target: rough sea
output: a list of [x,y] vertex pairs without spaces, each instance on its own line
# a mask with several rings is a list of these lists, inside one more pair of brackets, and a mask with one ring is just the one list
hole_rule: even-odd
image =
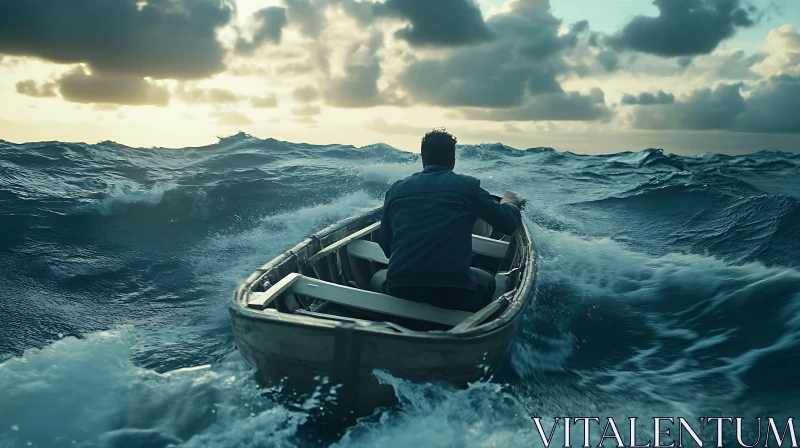
[[[239,134],[202,148],[140,149],[105,141],[96,145],[52,142],[0,145],[0,446],[77,447],[284,447],[332,445],[338,447],[489,447],[543,446],[531,416],[543,416],[548,433],[554,416],[614,418],[625,424],[628,418],[742,416],[755,442],[755,417],[774,417],[782,425],[800,410],[800,155],[769,150],[741,156],[709,154],[683,158],[654,149],[595,156],[538,148],[518,150],[500,144],[459,147],[456,171],[481,178],[483,187],[497,194],[512,189],[527,199],[526,219],[530,220],[540,264],[536,294],[502,368],[464,390],[441,385],[411,383],[377,373],[396,390],[400,405],[379,411],[336,436],[314,430],[313,411],[326,403],[318,397],[287,398],[259,385],[236,350],[225,305],[236,285],[261,265],[325,225],[377,206],[390,183],[422,168],[418,156],[380,143],[363,147],[297,144]],[[573,446],[582,445],[582,430],[576,425]]]

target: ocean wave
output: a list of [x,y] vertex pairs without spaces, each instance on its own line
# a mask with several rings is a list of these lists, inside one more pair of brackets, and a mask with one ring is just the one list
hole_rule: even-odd
[[[118,446],[135,444],[308,446],[319,443],[305,427],[313,417],[305,401],[279,399],[257,386],[235,350],[225,306],[233,288],[256,268],[323,226],[380,204],[389,185],[421,168],[420,156],[382,144],[364,146],[299,144],[238,134],[211,145],[189,148],[132,148],[112,142],[95,144],[47,142],[18,145],[0,141],[0,264],[1,315],[8,317],[0,329],[0,445],[7,444]],[[506,363],[466,390],[383,377],[401,398],[402,405],[380,411],[349,429],[338,446],[405,445],[537,445],[538,436],[530,426],[529,413],[551,416],[590,411],[619,417],[673,414],[700,415],[707,411],[784,414],[795,408],[797,366],[790,361],[800,348],[800,256],[800,155],[769,150],[738,157],[718,154],[678,156],[656,149],[595,156],[538,148],[520,150],[499,143],[458,146],[456,171],[478,177],[493,194],[513,189],[528,200],[526,211],[538,249],[540,275],[533,307],[527,310]],[[179,369],[209,364],[200,370]]]
[[621,197],[633,197],[670,188],[674,191],[686,192],[691,194],[706,193],[737,197],[767,194],[747,182],[737,178],[716,173],[689,171],[680,171],[656,176],[619,195]]
[[[586,239],[568,233],[539,230],[535,236],[543,261],[540,265],[541,278],[535,308],[529,311],[523,331],[528,337],[518,339],[512,360],[516,373],[524,378],[547,370],[594,371],[596,366],[605,366],[590,375],[596,383],[621,390],[630,389],[637,378],[667,390],[683,391],[688,398],[694,394],[740,396],[748,391],[767,389],[776,392],[791,387],[791,378],[800,373],[787,365],[772,373],[770,382],[761,381],[760,375],[765,367],[800,349],[800,321],[796,313],[800,306],[800,270],[778,266],[769,267],[757,262],[731,264],[721,259],[704,255],[671,253],[658,258],[633,251],[610,239]],[[530,356],[532,343],[540,355]],[[542,359],[548,359],[555,363],[542,366]]]
[[694,172],[676,172],[654,177],[622,192],[609,196],[568,204],[586,218],[590,215],[616,223],[616,231],[610,233],[615,238],[627,235],[650,245],[658,252],[679,250],[713,254],[734,262],[756,261],[787,266],[800,266],[800,256],[796,256],[799,245],[791,239],[800,232],[797,217],[800,200],[781,194],[768,193],[745,181],[716,173]]

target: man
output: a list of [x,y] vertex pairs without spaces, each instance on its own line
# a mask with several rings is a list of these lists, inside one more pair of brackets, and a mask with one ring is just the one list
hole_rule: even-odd
[[421,147],[423,170],[393,184],[386,194],[382,215],[379,242],[386,256],[390,259],[388,269],[377,272],[370,283],[374,291],[450,309],[477,311],[490,302],[495,289],[495,280],[492,274],[470,266],[472,257],[472,229],[477,217],[484,220],[501,233],[512,234],[521,223],[520,202],[514,192],[506,192],[501,202],[481,187],[479,179],[454,173],[456,138],[442,129],[434,129],[423,137]]

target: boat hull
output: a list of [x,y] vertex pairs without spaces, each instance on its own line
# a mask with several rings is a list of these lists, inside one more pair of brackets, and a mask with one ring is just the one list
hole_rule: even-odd
[[380,384],[373,370],[384,370],[396,377],[414,381],[441,381],[460,386],[479,380],[502,361],[519,324],[519,318],[494,331],[467,338],[445,337],[416,337],[407,335],[381,334],[361,329],[354,325],[342,324],[332,328],[275,321],[267,322],[237,314],[232,310],[232,319],[237,346],[245,361],[257,370],[260,381],[266,384],[275,384],[281,381],[293,390],[308,393],[319,385],[321,378],[330,378],[330,384],[342,384],[337,393],[337,408],[346,413],[351,410],[360,415],[368,414],[377,406],[392,405],[395,401],[394,390],[389,386]]
[[418,382],[446,382],[456,386],[465,386],[484,377],[502,362],[523,316],[523,311],[532,299],[536,275],[536,259],[527,226],[523,225],[516,236],[518,258],[522,260],[517,287],[500,316],[488,322],[463,332],[433,331],[412,331],[400,332],[388,326],[328,320],[271,309],[255,310],[247,306],[249,295],[268,279],[272,284],[289,273],[301,270],[304,263],[322,248],[375,222],[379,216],[379,209],[341,221],[310,237],[256,271],[235,292],[228,306],[238,350],[248,364],[256,369],[259,380],[268,385],[280,383],[291,392],[310,393],[325,383],[335,388],[335,403],[327,403],[335,419],[346,419],[371,413],[376,407],[396,403],[393,387],[380,383],[373,371],[385,370],[395,377]]

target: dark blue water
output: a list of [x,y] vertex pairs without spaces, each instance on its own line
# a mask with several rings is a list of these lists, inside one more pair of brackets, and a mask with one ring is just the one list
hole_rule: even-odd
[[[258,139],[241,134],[202,148],[138,149],[107,142],[94,145],[49,142],[18,145],[0,142],[0,446],[209,446],[292,446],[308,444],[301,426],[321,403],[315,398],[286,403],[258,388],[235,349],[225,304],[235,286],[259,266],[321,227],[379,204],[389,184],[421,168],[418,156],[378,144],[360,148],[338,145],[317,146]],[[337,446],[537,446],[542,443],[528,416],[652,417],[657,416],[788,416],[800,409],[800,163],[800,155],[769,150],[736,157],[714,154],[683,158],[655,150],[599,156],[579,155],[538,148],[521,151],[498,145],[460,147],[456,171],[482,178],[482,185],[492,191],[515,190],[525,197],[540,258],[540,278],[534,306],[529,309],[504,367],[489,380],[463,390],[408,383],[386,376],[403,403],[351,428]]]

